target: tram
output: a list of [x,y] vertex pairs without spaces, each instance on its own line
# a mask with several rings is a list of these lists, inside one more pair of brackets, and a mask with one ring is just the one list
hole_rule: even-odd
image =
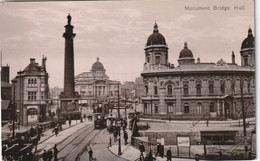
[[106,126],[106,120],[104,116],[100,113],[94,113],[94,128],[97,129],[104,129]]
[[102,129],[106,128],[106,115],[108,115],[109,111],[108,105],[103,103],[104,104],[100,103],[95,103],[97,104],[93,104],[94,121],[94,128],[97,129]]

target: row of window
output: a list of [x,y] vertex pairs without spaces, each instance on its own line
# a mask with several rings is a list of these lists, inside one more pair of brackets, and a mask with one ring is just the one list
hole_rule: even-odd
[[[201,84],[197,84],[196,87],[196,93],[197,95],[201,95],[202,93],[201,87],[202,88]],[[168,85],[167,88],[167,94],[169,95],[173,95],[173,87],[172,85]],[[184,95],[188,95],[189,93],[189,87],[188,85],[184,85],[183,88],[183,93]],[[208,88],[209,94],[214,94],[214,86],[213,84],[209,84]],[[220,91],[223,95],[226,91],[225,90],[225,84],[221,84],[220,89]],[[158,87],[156,86],[154,86],[154,95],[158,95]],[[235,84],[232,84],[231,87],[231,93],[235,93]],[[146,84],[145,88],[146,92],[146,96],[148,93],[148,87]],[[248,83],[248,93],[250,93],[250,83]]]
[[[170,113],[176,113],[176,108],[175,104],[171,103],[169,103],[168,106],[167,112]],[[197,103],[196,108],[196,113],[202,113],[202,103]],[[185,103],[184,106],[184,113],[190,113],[190,108],[188,103]],[[209,112],[215,112],[214,104],[212,101],[209,106]]]
[[28,92],[28,100],[36,100],[37,96],[37,92]]
[[[37,92],[28,92],[28,100],[36,100],[37,98]],[[45,92],[41,92],[41,99],[45,99]]]
[[[167,113],[176,113],[176,107],[174,103],[168,103],[167,109]],[[202,103],[197,103],[196,108],[196,113],[202,113]],[[188,103],[185,103],[184,106],[184,113],[190,113],[190,108]],[[209,105],[209,112],[215,112],[214,104],[212,101]],[[158,104],[155,104],[154,107],[154,112],[157,113],[158,113]],[[145,104],[145,113],[147,113],[147,104]]]
[[28,79],[28,87],[37,87],[37,79]]
[[[159,61],[161,61],[161,57],[159,56],[155,56],[155,64],[159,65],[160,64],[162,63]],[[147,57],[147,62],[150,63],[150,57]],[[166,60],[167,62],[167,59]]]

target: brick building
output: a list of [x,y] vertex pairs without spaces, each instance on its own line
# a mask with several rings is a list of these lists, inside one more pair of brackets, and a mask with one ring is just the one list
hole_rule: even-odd
[[17,114],[19,121],[22,125],[32,125],[37,123],[42,120],[46,117],[46,112],[48,103],[47,99],[49,98],[49,91],[48,78],[49,76],[46,70],[46,62],[47,58],[43,56],[42,60],[42,64],[40,65],[36,63],[34,58],[30,58],[30,64],[22,71],[17,72],[17,76],[12,80],[12,92],[16,109]]

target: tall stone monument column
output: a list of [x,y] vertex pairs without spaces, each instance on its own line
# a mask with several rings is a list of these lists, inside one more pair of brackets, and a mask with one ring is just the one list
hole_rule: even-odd
[[74,81],[74,49],[73,40],[76,35],[73,31],[74,26],[71,25],[71,18],[70,13],[67,17],[68,21],[68,23],[65,27],[66,29],[64,34],[63,35],[64,39],[65,37],[65,58],[64,77],[64,95],[67,97],[73,97],[74,95],[75,90]]
[[64,93],[63,91],[60,95],[61,103],[61,112],[69,115],[73,114],[77,114],[79,112],[78,105],[78,100],[79,96],[78,93],[75,92],[74,77],[74,49],[73,40],[76,35],[73,31],[74,26],[71,25],[71,18],[70,13],[67,17],[67,24],[65,27],[65,32],[63,35],[63,36],[65,39],[65,54],[64,73]]

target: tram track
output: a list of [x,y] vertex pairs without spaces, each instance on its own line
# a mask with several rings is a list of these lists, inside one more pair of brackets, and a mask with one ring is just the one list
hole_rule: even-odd
[[[74,137],[69,136],[67,137],[62,141],[55,145],[57,145],[57,146],[63,143],[63,141],[69,138],[72,138],[69,140],[72,140],[68,143],[67,144],[67,145],[63,146],[64,147],[58,150],[61,151],[65,148],[66,148],[66,146],[70,144],[71,143],[76,139],[80,137],[82,135],[77,135],[77,136],[73,138]],[[81,132],[81,133],[85,132],[84,133],[89,130],[91,130],[91,128],[95,125],[86,126],[89,128],[87,128]],[[79,132],[78,130],[77,132]]]
[[[78,134],[76,137],[68,137],[57,146],[59,152],[58,156],[58,160],[68,161],[75,160],[79,160],[80,156],[85,152],[87,148],[91,143],[94,138],[99,135],[99,133],[103,130],[96,130],[93,128],[93,124],[92,126],[89,126],[88,128],[81,131],[77,131],[77,135]],[[60,149],[58,148],[61,147]]]
[[[79,160],[82,154],[86,151],[88,146],[90,145],[92,141],[102,130],[99,130],[90,140],[83,148],[80,153],[78,153],[76,158],[74,159],[77,161]],[[93,132],[94,132],[94,131],[93,130]]]

